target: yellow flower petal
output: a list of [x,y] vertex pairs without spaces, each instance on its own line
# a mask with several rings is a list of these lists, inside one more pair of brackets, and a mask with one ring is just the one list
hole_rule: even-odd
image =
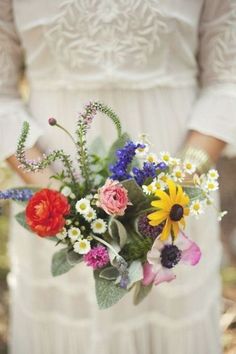
[[151,220],[157,222],[157,225],[163,221],[167,218],[168,214],[156,211],[157,212],[152,213],[147,216],[149,220]]
[[163,200],[155,200],[151,202],[151,205],[157,208],[162,209],[168,212],[169,212],[170,209]]
[[176,197],[176,187],[175,183],[171,180],[168,180],[167,182],[169,190],[170,198],[172,203],[175,203]]
[[180,222],[180,223],[183,227],[184,229],[186,225],[185,220],[183,217],[179,222]]
[[155,196],[159,197],[162,201],[166,203],[167,206],[168,204],[168,207],[171,207],[171,201],[169,195],[165,192],[161,190],[157,190],[155,193]]
[[163,230],[160,237],[161,240],[165,240],[168,239],[170,233],[171,227],[171,223],[170,219],[166,219],[168,220],[166,222]]

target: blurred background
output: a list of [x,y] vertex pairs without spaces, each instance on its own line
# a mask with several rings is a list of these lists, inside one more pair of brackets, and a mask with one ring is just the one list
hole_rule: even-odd
[[[222,261],[222,271],[221,269],[223,287],[222,300],[222,315],[221,319],[222,339],[225,354],[236,354],[236,159],[226,159],[222,158],[218,165],[218,169],[221,177],[221,210],[228,210],[228,215],[225,216],[221,224],[222,241],[224,248],[224,253]],[[8,218],[10,210],[10,204],[6,202],[0,204],[0,354],[7,354],[8,321],[9,305],[9,301],[7,283],[7,275],[9,271],[9,261],[7,251],[8,229],[9,231]],[[0,189],[6,188],[5,182],[10,180],[10,171],[6,165],[0,163]]]

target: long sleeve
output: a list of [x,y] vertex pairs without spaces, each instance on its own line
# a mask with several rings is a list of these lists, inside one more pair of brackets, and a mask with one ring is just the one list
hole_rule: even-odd
[[225,141],[228,144],[225,151],[229,155],[236,155],[236,0],[206,0],[204,6],[199,26],[199,52],[198,57],[199,61],[201,89],[199,98],[196,103],[189,124],[189,128]]
[[15,28],[12,7],[12,0],[1,0],[0,3],[0,161],[15,153],[17,142],[21,129],[24,120],[30,121],[31,131],[28,142],[28,147],[31,147],[36,141],[41,134],[41,130],[31,118],[23,102],[20,97],[18,87],[23,65],[23,51]]

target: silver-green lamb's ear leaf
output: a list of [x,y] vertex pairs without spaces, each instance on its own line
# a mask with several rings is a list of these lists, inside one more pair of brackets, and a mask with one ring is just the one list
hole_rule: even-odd
[[109,222],[108,229],[109,233],[115,242],[119,245],[121,249],[123,248],[127,241],[127,233],[125,228],[121,222],[114,218],[111,218]]
[[106,309],[112,306],[118,302],[123,296],[127,294],[127,290],[115,285],[114,281],[109,280],[99,277],[99,271],[94,271],[95,283],[97,302],[100,309]]
[[69,271],[73,266],[68,261],[67,257],[68,253],[68,249],[67,248],[63,248],[55,253],[54,254],[52,258],[51,268],[51,272],[53,276],[57,276],[65,273]]
[[141,187],[138,185],[134,179],[131,179],[120,182],[122,183],[122,184],[128,192],[128,196],[131,203],[135,206],[139,205],[140,203],[149,205],[150,203],[149,199],[146,196],[143,192]]
[[197,187],[193,186],[194,187],[185,187],[183,188],[185,193],[188,195],[191,202],[195,200],[204,200],[205,198],[203,193],[201,189]]
[[101,271],[99,275],[99,277],[107,280],[116,280],[119,275],[119,273],[117,269],[113,267],[108,267],[102,270]]
[[67,253],[67,260],[70,265],[73,266],[83,261],[83,255],[77,253],[72,250],[69,250]]
[[151,284],[147,286],[142,285],[141,281],[140,281],[135,284],[134,296],[133,301],[134,305],[137,305],[142,302],[144,298],[148,295],[151,290],[153,285]]
[[129,272],[128,277],[129,275],[129,280],[128,289],[130,289],[134,284],[143,279],[143,270],[142,263],[139,261],[133,261],[130,266],[128,270]]
[[32,232],[32,231],[29,227],[26,222],[25,216],[25,212],[23,211],[15,215],[15,218],[20,225],[29,231]]
[[120,138],[117,139],[112,145],[109,150],[107,158],[107,162],[108,166],[116,161],[116,151],[119,149],[124,147],[125,143],[129,141],[130,139],[129,135],[127,133],[123,133]]
[[104,138],[103,140],[100,136],[96,138],[92,141],[92,142],[88,149],[88,151],[90,155],[98,155],[100,157],[105,157],[106,155],[106,148],[104,144]]

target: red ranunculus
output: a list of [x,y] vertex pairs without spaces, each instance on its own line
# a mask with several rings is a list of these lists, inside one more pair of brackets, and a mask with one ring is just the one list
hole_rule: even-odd
[[42,237],[53,236],[57,234],[64,227],[65,221],[64,216],[68,214],[70,210],[70,206],[67,200],[67,198],[57,191],[48,189],[43,189],[38,192],[30,199],[26,208],[26,222],[30,229],[37,234]]

